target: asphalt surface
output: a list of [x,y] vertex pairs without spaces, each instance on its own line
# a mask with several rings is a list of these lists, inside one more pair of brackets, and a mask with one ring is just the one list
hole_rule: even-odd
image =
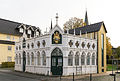
[[[0,81],[73,81],[73,78],[72,76],[62,77],[61,76],[61,80],[59,76],[46,76],[33,74],[20,72],[17,72],[11,69],[0,69]],[[106,73],[102,74],[95,74],[91,75],[94,77],[92,77],[92,81],[114,81],[114,76],[110,76],[109,73]],[[75,76],[75,80],[74,81],[90,81],[90,79],[89,75],[78,75],[80,76]],[[116,81],[120,81],[120,74],[117,74],[116,77]]]

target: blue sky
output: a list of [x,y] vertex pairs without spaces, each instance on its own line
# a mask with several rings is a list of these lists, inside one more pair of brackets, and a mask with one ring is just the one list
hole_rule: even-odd
[[86,8],[88,12],[88,17],[89,21],[91,24],[94,23],[104,21],[107,31],[108,31],[107,36],[111,38],[111,42],[114,47],[120,46],[120,39],[119,34],[120,29],[119,25],[120,13],[120,9],[119,11],[120,5],[119,6],[120,1],[118,0],[0,0],[0,18],[6,19],[9,20],[16,21],[22,23],[33,25],[39,27],[40,27],[41,30],[44,31],[46,30],[46,26],[48,30],[50,26],[51,20],[52,18],[53,24],[54,26],[55,24],[55,16],[57,12],[59,16],[59,24],[61,28],[63,28],[63,24],[67,21],[72,17],[77,17],[83,19],[84,19]]

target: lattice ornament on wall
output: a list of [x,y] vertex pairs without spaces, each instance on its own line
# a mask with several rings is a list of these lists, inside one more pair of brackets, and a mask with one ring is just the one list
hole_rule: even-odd
[[71,39],[69,42],[69,46],[72,47],[73,43]]
[[88,50],[90,47],[90,43],[87,44]]
[[81,45],[82,45],[82,49],[83,48],[85,47],[85,43],[83,41]]
[[95,44],[93,42],[92,48],[94,49],[95,48]]
[[77,40],[75,44],[78,49],[79,43]]

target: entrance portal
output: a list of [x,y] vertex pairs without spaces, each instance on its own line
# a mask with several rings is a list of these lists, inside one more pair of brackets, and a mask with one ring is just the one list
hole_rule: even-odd
[[63,71],[63,56],[62,51],[58,48],[56,48],[52,51],[51,56],[51,69],[52,75],[62,75]]
[[26,64],[26,55],[24,51],[23,53],[23,72],[25,72]]

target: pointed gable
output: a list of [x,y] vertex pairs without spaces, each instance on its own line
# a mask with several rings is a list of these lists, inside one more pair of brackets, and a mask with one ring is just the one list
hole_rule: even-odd
[[86,10],[85,19],[85,25],[89,25],[88,17],[87,12]]
[[[94,24],[84,26],[82,27],[75,28],[75,34],[78,35],[80,34],[80,30],[82,34],[85,34],[87,31],[87,33],[98,32],[101,28],[102,24],[104,28],[106,33],[107,33],[107,31],[103,22],[99,22]],[[74,29],[70,29],[69,32],[69,34],[74,34]],[[67,32],[66,30],[65,33]]]

